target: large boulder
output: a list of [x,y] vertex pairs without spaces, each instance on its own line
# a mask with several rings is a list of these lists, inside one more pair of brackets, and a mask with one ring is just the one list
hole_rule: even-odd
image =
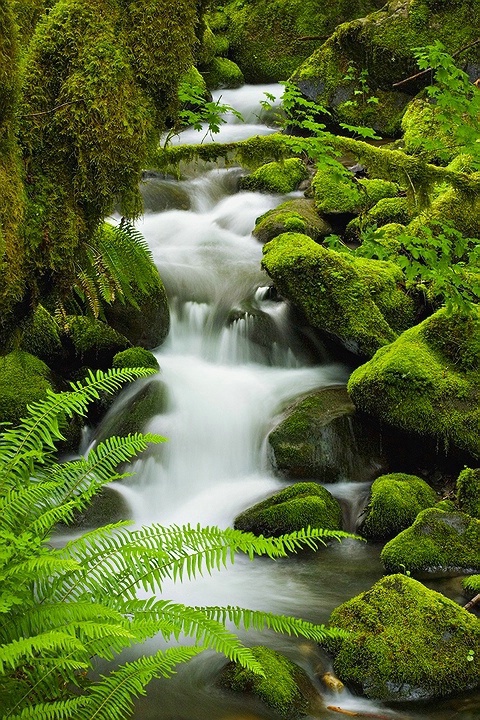
[[444,573],[480,570],[480,521],[460,512],[449,512],[434,508],[422,510],[413,524],[387,543],[382,550],[381,558],[387,572],[393,573],[407,570],[412,573],[422,573],[427,572]]
[[397,338],[397,333],[413,324],[415,315],[414,303],[405,293],[403,287],[403,275],[400,269],[392,263],[353,257],[335,252],[317,244],[310,237],[295,233],[285,233],[278,236],[264,246],[263,266],[272,279],[279,292],[302,310],[310,325],[331,335],[349,350],[363,356],[371,357],[378,349],[393,342]]
[[475,457],[480,457],[480,309],[467,316],[459,313],[448,315],[442,309],[418,325],[404,332],[395,342],[379,350],[371,360],[355,370],[349,379],[348,390],[356,407],[396,427],[434,438],[448,446],[452,444],[470,453]]
[[255,696],[273,710],[277,716],[286,720],[293,720],[307,714],[309,707],[312,702],[318,701],[317,694],[305,672],[298,666],[279,653],[264,646],[259,646],[251,648],[256,660],[264,667],[264,676],[257,674],[235,662],[228,663],[221,672],[217,682],[220,687],[239,693],[244,693]]
[[370,500],[365,510],[359,531],[366,539],[380,542],[389,539],[412,524],[420,511],[435,505],[437,498],[435,491],[421,478],[399,472],[379,477],[372,483]]
[[16,424],[27,415],[27,406],[45,398],[47,391],[52,389],[50,378],[50,369],[43,361],[27,352],[16,350],[4,356],[0,356],[0,422]]
[[386,700],[405,700],[435,698],[458,693],[477,687],[480,682],[478,663],[469,661],[469,656],[479,657],[480,651],[480,623],[478,619],[444,596],[427,588],[412,578],[398,574],[381,579],[369,590],[351,599],[334,610],[330,618],[331,625],[351,632],[346,638],[336,641],[332,648],[335,654],[334,669],[342,680],[362,689],[368,697]]
[[80,367],[85,366],[93,368],[107,369],[111,366],[114,355],[128,348],[131,344],[127,338],[105,323],[98,319],[90,317],[72,315],[65,318],[63,325],[62,343],[69,353],[71,364]]
[[[403,111],[411,98],[422,86],[422,80],[412,82],[395,89],[392,85],[418,72],[413,49],[441,40],[451,53],[476,39],[476,30],[471,20],[472,9],[468,2],[439,2],[435,0],[390,0],[380,10],[360,19],[356,19],[338,26],[330,38],[307,59],[293,74],[291,79],[308,98],[327,108],[331,114],[328,120],[353,125],[366,125],[387,136],[399,135]],[[470,47],[462,57],[462,62],[478,62],[478,47]]]
[[456,496],[459,507],[464,512],[476,518],[480,519],[480,468],[473,469],[469,468],[465,468],[460,474],[456,483]]
[[302,198],[287,201],[257,218],[253,234],[260,242],[265,243],[285,232],[295,232],[304,234],[316,241],[331,234],[332,229],[326,220],[319,215],[315,208],[313,200]]
[[331,387],[308,395],[287,410],[283,419],[269,434],[268,441],[271,450],[273,465],[279,474],[289,479],[313,479],[326,483],[344,480],[366,481],[371,480],[386,463],[378,438],[378,428],[372,426],[368,418],[359,416],[344,387]]
[[342,513],[338,501],[323,487],[314,483],[296,483],[276,493],[272,496],[246,510],[235,518],[234,527],[245,532],[252,532],[257,535],[271,536],[275,537],[309,527],[322,529],[335,530],[341,529],[342,521]]
[[170,315],[166,291],[156,269],[157,277],[156,287],[147,291],[143,290],[134,283],[131,289],[135,305],[115,300],[112,304],[105,307],[105,316],[109,324],[120,333],[126,336],[132,345],[145,347],[147,349],[152,349],[162,344],[168,334],[170,326]]

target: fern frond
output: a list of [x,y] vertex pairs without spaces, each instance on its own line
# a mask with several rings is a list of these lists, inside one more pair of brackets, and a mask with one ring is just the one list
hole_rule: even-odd
[[[32,637],[19,639],[7,644],[0,646],[0,672],[4,673],[9,669],[15,669],[23,664],[26,659],[29,663],[38,657],[38,653],[75,653],[84,651],[84,647],[79,639],[65,632],[55,631],[49,631],[45,633],[39,634]],[[86,668],[89,665],[83,662],[75,664],[78,668],[82,667]],[[47,659],[44,655],[42,662]]]
[[74,720],[77,716],[79,709],[85,705],[85,698],[81,697],[72,697],[64,700],[47,703],[40,703],[30,704],[17,714],[8,714],[8,720]]
[[93,685],[89,688],[86,704],[78,709],[75,720],[123,720],[131,714],[133,707],[133,698],[145,694],[145,686],[155,677],[169,677],[174,673],[176,665],[186,662],[204,650],[200,647],[179,647],[160,651],[149,657],[143,657],[136,661],[128,663]]

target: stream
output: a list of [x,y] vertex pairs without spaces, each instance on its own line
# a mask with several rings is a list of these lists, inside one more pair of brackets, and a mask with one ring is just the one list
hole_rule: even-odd
[[[127,504],[130,517],[139,525],[157,522],[168,524],[198,523],[228,527],[239,512],[286,485],[274,475],[268,456],[266,437],[289,402],[312,389],[345,384],[351,369],[334,358],[311,335],[294,324],[291,307],[270,295],[268,277],[260,268],[262,249],[251,233],[257,217],[289,197],[301,197],[301,192],[282,196],[237,191],[241,169],[207,165],[187,168],[182,180],[149,175],[143,187],[146,211],[138,227],[146,238],[168,292],[171,310],[171,331],[164,345],[156,350],[165,397],[164,405],[144,429],[169,438],[131,466],[134,476],[113,486]],[[235,605],[298,616],[314,622],[326,622],[334,607],[369,587],[382,576],[380,546],[349,540],[280,561],[237,559],[234,566],[213,575],[165,588],[164,596],[191,605]],[[136,720],[267,720],[276,716],[256,700],[230,694],[215,687],[215,677],[225,658],[208,652],[181,668],[172,679],[152,682],[147,696],[136,703]],[[471,720],[479,717],[480,699],[478,695],[425,704],[387,705],[361,698],[345,690],[340,696],[327,692],[314,677],[316,667],[329,664],[312,642],[259,632],[239,635],[249,644],[269,644],[303,666],[316,683],[326,706],[332,705],[360,713],[375,713],[396,719]],[[266,91],[280,96],[281,86],[246,86],[236,91],[221,91],[222,99],[244,113],[245,125],[231,117],[216,139],[227,142],[274,131],[262,123],[259,103]],[[347,477],[327,489],[342,502],[346,530],[352,530],[368,496],[369,484]],[[116,415],[146,381],[139,381],[125,391],[103,421],[114,433]],[[458,580],[433,580],[428,584],[462,603]],[[188,130],[176,142],[199,142],[204,135]],[[329,719],[345,717],[324,708],[315,717]],[[157,648],[156,638],[148,643],[148,650]]]

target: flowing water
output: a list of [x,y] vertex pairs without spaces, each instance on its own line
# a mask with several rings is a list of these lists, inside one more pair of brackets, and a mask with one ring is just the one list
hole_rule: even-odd
[[[265,439],[284,408],[294,399],[310,390],[345,383],[350,369],[334,360],[292,321],[290,308],[270,294],[268,277],[260,269],[261,245],[250,235],[257,217],[282,201],[285,197],[237,191],[240,168],[187,168],[184,180],[149,177],[144,188],[147,211],[139,226],[150,246],[170,298],[172,325],[168,339],[157,352],[166,397],[161,412],[150,420],[146,429],[165,435],[169,441],[133,464],[134,477],[116,486],[136,523],[198,523],[230,527],[237,513],[286,485],[272,473]],[[235,605],[293,615],[317,622],[326,622],[333,607],[372,585],[382,574],[378,547],[351,540],[281,561],[238,559],[234,567],[211,576],[165,588],[164,596],[193,605]],[[274,717],[257,702],[223,692],[214,686],[215,676],[225,659],[208,652],[182,668],[174,678],[152,684],[147,697],[137,703],[136,718],[148,720],[260,720]],[[387,707],[349,694],[331,695],[317,683],[326,704],[363,713],[379,713],[386,717],[473,720],[479,697],[426,706]],[[222,91],[223,99],[243,112],[247,125],[238,124],[234,118],[223,128],[219,140],[231,140],[272,131],[260,121],[259,102],[264,91],[280,94],[277,86],[245,87],[236,91]],[[313,678],[316,666],[326,662],[313,643],[276,636],[270,633],[242,636],[251,644],[266,643],[299,662]],[[349,477],[328,487],[344,507],[346,529],[352,530],[368,495],[369,485]],[[130,388],[103,423],[113,431],[119,409],[145,381]],[[203,136],[188,130],[179,141],[196,142]],[[314,717],[339,718],[340,714],[321,708]],[[458,596],[458,583],[452,584],[450,596]]]

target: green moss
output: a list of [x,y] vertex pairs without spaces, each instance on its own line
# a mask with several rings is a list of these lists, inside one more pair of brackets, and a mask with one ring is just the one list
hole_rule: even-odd
[[460,570],[474,570],[479,568],[480,559],[478,553],[480,545],[480,521],[460,512],[446,512],[432,507],[421,512],[411,527],[407,528],[386,544],[381,554],[381,558],[387,572],[393,573],[407,570],[413,573],[433,571],[449,572]]
[[112,367],[123,368],[137,367],[152,368],[158,371],[159,369],[159,365],[157,359],[151,352],[141,347],[132,347],[118,353],[113,357]]
[[77,363],[95,368],[101,368],[105,369],[111,366],[114,356],[119,352],[128,348],[131,344],[125,337],[101,321],[93,318],[82,316],[67,316],[64,326],[65,335],[71,345],[75,359]]
[[458,509],[456,505],[452,500],[448,499],[443,499],[436,503],[435,508],[439,510],[441,510],[445,512],[454,512]]
[[308,175],[305,165],[301,159],[293,158],[280,162],[272,162],[261,166],[250,175],[246,176],[241,179],[241,189],[255,191],[274,193],[288,193],[296,190],[301,181],[305,179]]
[[[348,389],[354,403],[359,409],[376,416],[389,424],[412,432],[437,438],[447,445],[451,443],[470,452],[474,456],[480,456],[480,420],[479,397],[480,386],[478,341],[479,335],[480,311],[466,320],[459,313],[448,317],[444,311],[440,311],[415,327],[406,331],[392,344],[379,350],[371,360],[354,371],[349,380]],[[458,333],[454,328],[458,322]]]
[[265,245],[263,266],[271,277],[279,291],[301,309],[312,326],[332,334],[351,350],[360,354],[370,356],[380,347],[393,341],[396,336],[396,331],[412,323],[414,318],[413,302],[402,291],[403,276],[399,268],[390,263],[351,257],[328,250],[302,234],[284,233]]
[[196,61],[197,65],[202,66],[208,65],[213,61],[214,57],[217,53],[217,41],[215,36],[208,24],[205,23],[204,29],[200,45],[195,54],[196,56]]
[[233,61],[222,57],[214,57],[212,61],[206,66],[202,67],[202,73],[208,88],[212,90],[219,88],[236,88],[241,87],[244,83],[244,78],[241,70]]
[[369,223],[375,224],[379,227],[392,223],[405,225],[409,222],[411,215],[407,198],[403,197],[398,197],[394,198],[385,198],[380,200],[367,214],[366,218]]
[[330,619],[330,624],[351,632],[348,638],[338,641],[335,651],[334,669],[342,680],[360,687],[368,697],[389,700],[423,699],[448,696],[474,688],[478,683],[478,667],[467,659],[470,651],[480,655],[480,624],[475,617],[444,596],[426,588],[421,583],[402,575],[394,575],[380,580],[369,590],[353,598],[334,610]]
[[461,510],[475,518],[480,519],[480,469],[465,468],[460,474],[457,480],[456,487],[456,495],[458,504]]
[[[448,188],[432,201],[431,205],[421,212],[407,227],[407,233],[421,235],[423,226],[430,228],[434,234],[442,232],[446,223],[453,225],[456,229],[467,237],[477,238],[480,224],[480,195],[473,193],[465,193],[452,188]],[[480,173],[476,173],[470,177],[480,177]]]
[[60,334],[60,328],[54,317],[40,304],[36,310],[33,317],[24,325],[21,345],[21,349],[41,359],[51,367],[54,367],[61,359],[64,354]]
[[462,586],[467,592],[475,595],[480,593],[480,574],[475,574],[477,575],[472,575],[467,577],[462,580]]
[[52,387],[49,379],[50,371],[46,364],[29,353],[17,350],[4,356],[0,356],[0,421],[16,424],[27,414],[27,406],[44,398]]
[[232,661],[224,668],[219,677],[218,684],[222,687],[235,692],[252,694],[257,697],[269,707],[280,717],[286,720],[294,720],[299,717],[306,714],[308,707],[307,693],[313,694],[309,681],[303,670],[286,658],[275,651],[263,646],[259,646],[251,648],[256,660],[264,667],[264,676],[255,673]]
[[378,477],[372,485],[370,500],[364,512],[364,516],[360,528],[360,533],[369,540],[382,541],[392,537],[412,524],[420,511],[433,506],[437,500],[436,494],[425,481],[415,476],[398,473]]
[[253,234],[260,242],[265,243],[284,232],[298,232],[317,240],[330,234],[331,230],[329,225],[316,211],[312,200],[304,199],[294,199],[281,204],[257,218]]
[[234,527],[244,531],[266,536],[277,536],[308,527],[336,530],[341,529],[342,519],[341,509],[338,502],[325,488],[315,483],[296,483],[279,492],[246,510],[235,518]]
[[430,162],[445,164],[451,160],[455,154],[455,149],[450,148],[450,139],[442,132],[437,119],[438,109],[426,100],[416,99],[408,105],[402,121],[403,139],[403,144],[405,151],[411,154],[420,156]]
[[360,186],[351,173],[340,168],[336,169],[319,169],[316,173],[312,181],[312,187],[316,208],[321,213],[358,213],[362,205],[363,197]]
[[210,95],[205,80],[200,72],[196,67],[192,65],[182,78],[182,82],[187,84],[192,87],[199,89],[202,96],[206,98]]

